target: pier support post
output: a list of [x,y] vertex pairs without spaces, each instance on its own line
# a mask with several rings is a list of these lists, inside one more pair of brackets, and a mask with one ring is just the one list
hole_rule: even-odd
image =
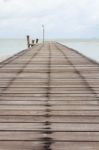
[[30,45],[32,48],[34,45],[35,40],[32,40],[32,43]]
[[32,40],[32,45],[34,45],[35,40]]
[[27,35],[27,43],[28,49],[30,46],[30,37],[31,36]]

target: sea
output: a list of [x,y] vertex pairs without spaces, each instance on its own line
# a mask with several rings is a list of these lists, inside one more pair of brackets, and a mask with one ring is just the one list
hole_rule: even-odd
[[[50,39],[50,41],[55,41],[67,46],[76,50],[88,57],[98,62],[99,62],[99,40],[97,39],[52,39],[54,40]],[[13,55],[22,50],[27,48],[27,46],[26,39],[0,39],[0,59],[1,61]]]

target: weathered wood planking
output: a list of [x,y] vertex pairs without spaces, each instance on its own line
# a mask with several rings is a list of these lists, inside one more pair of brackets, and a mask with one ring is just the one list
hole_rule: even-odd
[[55,42],[48,42],[50,43],[40,44],[28,49],[21,52],[0,63],[0,150],[99,150],[99,64],[74,50]]

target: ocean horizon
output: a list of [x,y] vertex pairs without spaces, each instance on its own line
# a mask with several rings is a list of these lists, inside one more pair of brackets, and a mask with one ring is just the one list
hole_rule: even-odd
[[[99,39],[48,39],[45,41],[55,41],[67,46],[76,50],[88,57],[98,62],[99,62]],[[2,60],[15,54],[20,51],[24,49],[27,49],[27,46],[26,39],[0,39],[0,59]],[[38,41],[41,43],[42,41],[43,40]]]

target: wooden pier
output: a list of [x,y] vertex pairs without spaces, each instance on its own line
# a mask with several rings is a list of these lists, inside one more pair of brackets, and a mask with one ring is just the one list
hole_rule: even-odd
[[57,43],[48,42],[48,43],[35,45],[34,47],[24,50],[10,58],[0,63],[0,150],[99,150],[99,64],[84,56],[74,50]]

